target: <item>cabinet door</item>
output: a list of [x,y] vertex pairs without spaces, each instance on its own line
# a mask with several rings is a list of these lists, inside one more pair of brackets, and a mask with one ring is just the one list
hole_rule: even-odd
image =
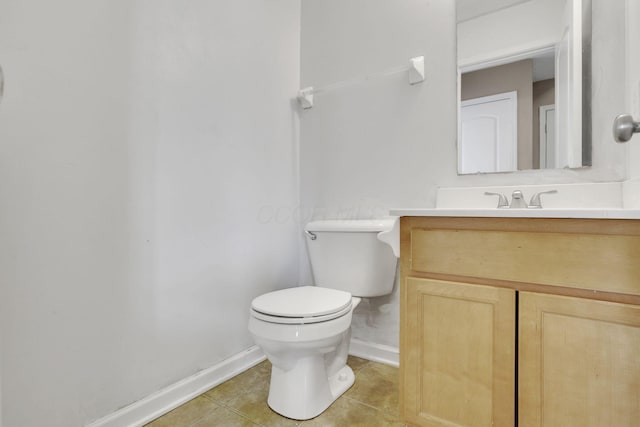
[[401,408],[405,421],[420,426],[514,426],[515,386],[515,292],[508,289],[408,277],[403,285],[402,337],[401,350],[402,363]]
[[519,427],[537,426],[554,427],[578,426],[582,427],[599,426],[638,426],[640,418],[640,306],[629,305],[567,297],[521,292],[519,300],[520,331],[519,352]]

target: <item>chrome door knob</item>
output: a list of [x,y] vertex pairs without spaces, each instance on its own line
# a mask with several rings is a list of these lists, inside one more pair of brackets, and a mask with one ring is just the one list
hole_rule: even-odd
[[616,142],[621,143],[628,142],[632,137],[634,133],[640,132],[640,122],[635,122],[630,114],[623,114],[616,117],[613,124],[613,135]]

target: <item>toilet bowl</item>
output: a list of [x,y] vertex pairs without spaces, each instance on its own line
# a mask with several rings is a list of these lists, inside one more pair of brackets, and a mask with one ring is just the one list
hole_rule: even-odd
[[[350,338],[350,329],[353,310],[361,300],[345,292],[309,286],[276,291],[261,297],[276,295],[284,300],[296,301],[297,314],[301,313],[300,307],[309,308],[304,316],[294,317],[291,312],[276,314],[269,314],[259,311],[256,306],[265,307],[253,302],[249,324],[249,329],[257,345],[262,348],[272,365],[272,369],[268,403],[273,410],[290,418],[302,420],[312,418],[320,414],[338,397],[354,384],[354,374],[346,364]],[[304,304],[317,302],[319,296],[325,297],[325,310],[321,311]],[[335,296],[333,313],[330,308],[330,296]]]
[[249,330],[256,343],[263,351],[272,364],[268,403],[273,410],[289,418],[300,420],[310,419],[320,414],[354,384],[355,377],[347,362],[351,332],[352,313],[362,298],[387,294],[392,292],[397,263],[395,240],[388,235],[397,228],[397,219],[373,221],[321,221],[309,223],[305,228],[314,278],[317,286],[303,286],[279,290],[259,296],[253,300],[250,311]]

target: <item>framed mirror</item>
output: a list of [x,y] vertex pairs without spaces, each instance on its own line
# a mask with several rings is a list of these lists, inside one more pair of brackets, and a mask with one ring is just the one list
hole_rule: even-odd
[[575,168],[591,165],[591,53],[591,0],[456,0],[459,91],[458,174],[505,172],[533,169]]

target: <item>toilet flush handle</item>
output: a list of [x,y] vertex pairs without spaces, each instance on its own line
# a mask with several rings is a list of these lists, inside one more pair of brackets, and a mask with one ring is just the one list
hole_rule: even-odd
[[317,235],[309,231],[305,230],[304,232],[308,235],[311,240],[315,240],[317,239]]

